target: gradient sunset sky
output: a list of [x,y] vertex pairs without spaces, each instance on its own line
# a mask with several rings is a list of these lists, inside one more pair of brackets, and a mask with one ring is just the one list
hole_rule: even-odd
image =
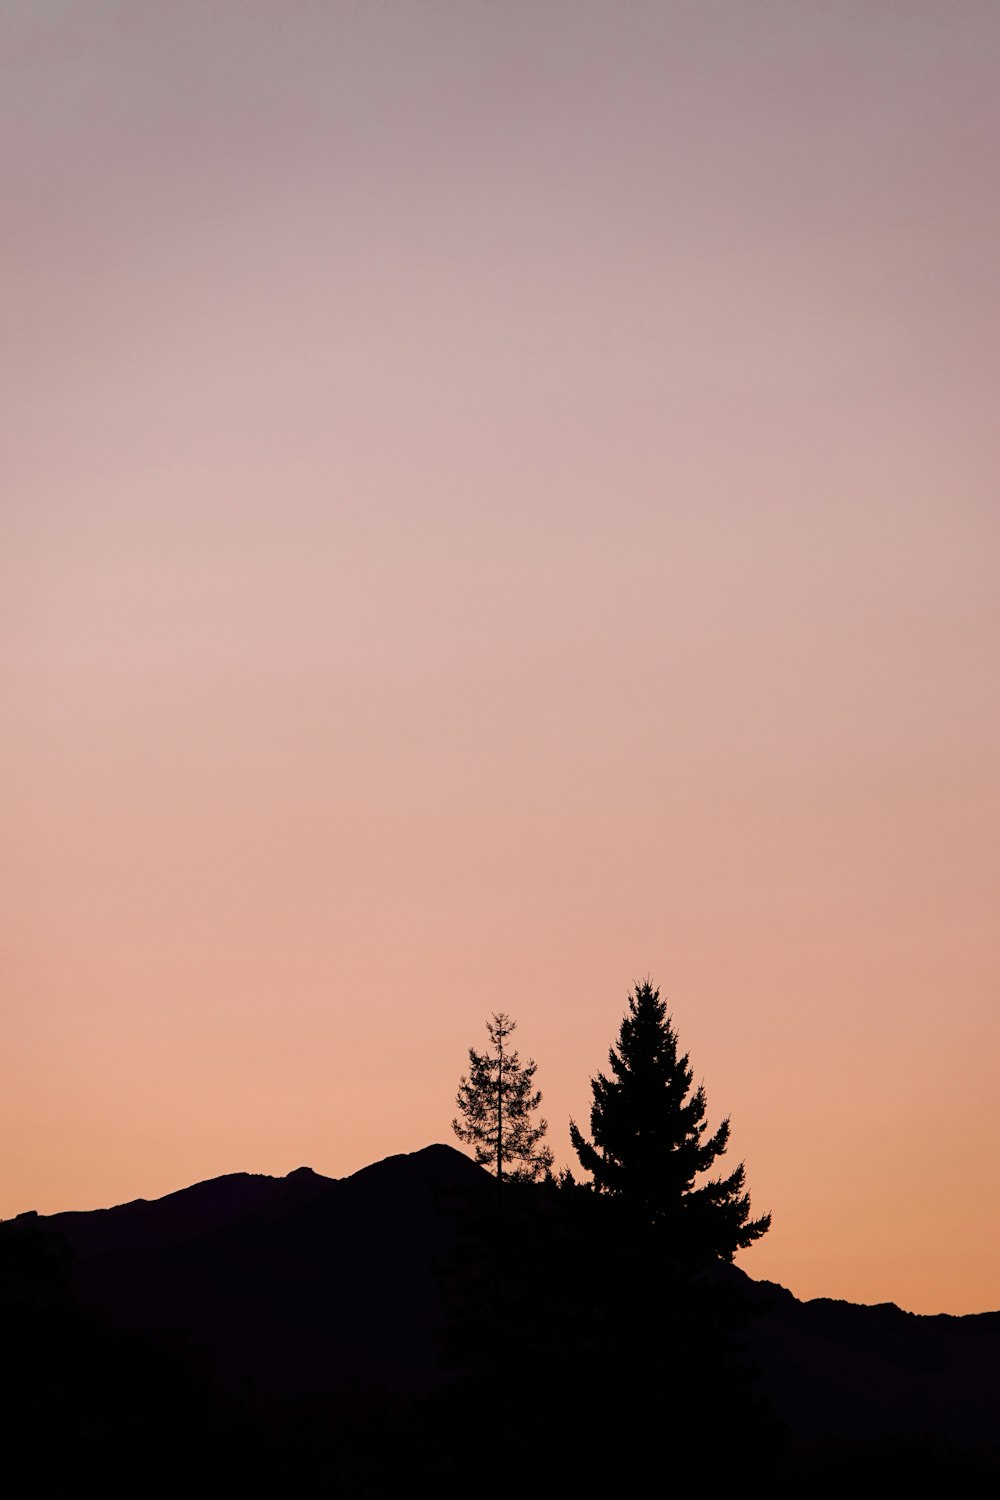
[[304,1163],[332,1176],[451,1136],[455,1087],[491,1011],[508,1010],[537,1068],[557,1164],[570,1163],[569,1116],[581,1123],[635,981],[659,984],[716,1122],[732,1115],[731,1163],[744,1159],[755,1212],[773,1211],[774,1229],[739,1263],[795,1291],[954,1313],[1000,1307],[1000,192],[1000,8],[990,0],[872,5],[871,0],[259,0],[6,0],[0,12],[0,140],[3,204],[0,429],[0,1215],[103,1206],[237,1170],[283,1174]]

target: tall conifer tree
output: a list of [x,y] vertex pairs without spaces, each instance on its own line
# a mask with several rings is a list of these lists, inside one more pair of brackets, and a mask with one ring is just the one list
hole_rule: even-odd
[[636,1221],[664,1230],[681,1260],[732,1259],[733,1254],[761,1237],[770,1228],[771,1214],[752,1220],[742,1162],[729,1175],[714,1177],[696,1186],[697,1179],[710,1170],[727,1148],[731,1126],[727,1117],[714,1133],[706,1136],[706,1099],[703,1084],[692,1092],[693,1073],[686,1053],[678,1057],[678,1040],[658,990],[645,981],[628,996],[628,1011],[620,1026],[617,1048],[610,1049],[611,1077],[599,1073],[592,1081],[591,1142],[571,1120],[570,1136],[583,1168],[591,1174],[596,1192],[617,1197]]

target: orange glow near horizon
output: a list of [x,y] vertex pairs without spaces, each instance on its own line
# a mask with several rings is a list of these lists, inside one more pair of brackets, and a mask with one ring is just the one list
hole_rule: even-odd
[[4,11],[0,103],[7,213],[0,509],[0,968],[0,1215],[104,1206],[233,1171],[348,1173],[382,1156],[448,1140],[458,1078],[492,1010],[514,1015],[521,1054],[535,1057],[556,1164],[571,1164],[567,1120],[587,1121],[590,1076],[604,1067],[632,985],[648,974],[663,991],[715,1122],[728,1113],[754,1204],[775,1226],[739,1263],[795,1292],[959,1313],[999,1308],[1000,806],[998,379],[997,29],[981,7],[779,7],[518,0],[496,7],[240,5],[98,8],[33,1]]

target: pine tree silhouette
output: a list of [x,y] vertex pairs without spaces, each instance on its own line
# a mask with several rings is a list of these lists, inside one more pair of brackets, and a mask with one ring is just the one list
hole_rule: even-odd
[[706,1139],[706,1098],[703,1084],[691,1092],[693,1077],[687,1054],[678,1056],[678,1040],[659,992],[647,980],[628,996],[628,1011],[620,1026],[617,1049],[610,1049],[611,1077],[599,1073],[592,1081],[591,1141],[570,1121],[570,1137],[583,1168],[591,1174],[596,1192],[617,1197],[633,1219],[667,1233],[668,1242],[682,1261],[731,1260],[735,1251],[753,1243],[770,1228],[771,1214],[752,1220],[743,1163],[726,1176],[711,1178],[699,1186],[695,1183],[726,1152],[731,1128],[728,1118]]
[[551,1149],[540,1144],[548,1128],[544,1118],[533,1124],[531,1119],[541,1102],[541,1092],[533,1088],[536,1061],[521,1065],[517,1051],[508,1047],[508,1039],[518,1024],[505,1013],[496,1013],[485,1024],[493,1051],[482,1054],[469,1048],[469,1074],[462,1076],[455,1102],[462,1118],[453,1118],[452,1127],[459,1139],[474,1146],[476,1162],[493,1168],[499,1184],[504,1180],[533,1181],[550,1171],[553,1159]]

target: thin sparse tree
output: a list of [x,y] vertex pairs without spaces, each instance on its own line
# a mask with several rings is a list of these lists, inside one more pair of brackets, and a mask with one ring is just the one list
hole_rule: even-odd
[[532,1182],[551,1171],[553,1152],[542,1143],[548,1127],[545,1118],[533,1119],[543,1097],[533,1084],[537,1065],[532,1058],[523,1066],[509,1040],[517,1023],[501,1011],[485,1023],[491,1048],[481,1053],[470,1047],[468,1075],[462,1075],[455,1102],[459,1113],[452,1121],[452,1128],[461,1141],[474,1147],[475,1160],[496,1174],[498,1186],[506,1180]]

